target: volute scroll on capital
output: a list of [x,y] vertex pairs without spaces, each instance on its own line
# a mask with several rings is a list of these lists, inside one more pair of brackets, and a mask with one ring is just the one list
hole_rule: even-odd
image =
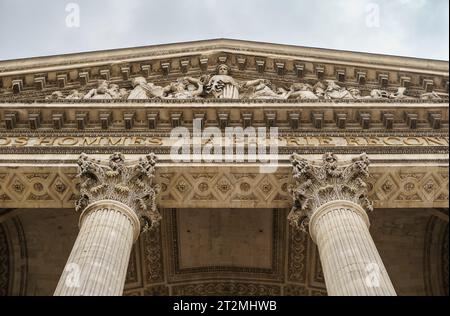
[[80,192],[80,197],[76,204],[75,211],[80,212],[90,205],[97,202],[111,200],[119,202],[124,204],[134,211],[140,221],[141,231],[143,232],[157,227],[161,220],[161,215],[157,209],[156,198],[161,188],[154,182],[155,176],[155,167],[157,160],[156,156],[152,153],[142,158],[135,164],[126,164],[123,154],[119,153],[112,154],[107,162],[94,159],[83,153],[80,156],[77,163],[79,172],[77,176],[81,179]]
[[333,201],[342,200],[352,202],[359,205],[365,210],[369,212],[373,211],[373,206],[368,197],[368,190],[366,182],[369,176],[369,166],[370,162],[366,154],[364,153],[354,158],[350,161],[339,163],[336,155],[329,153],[324,154],[320,164],[310,162],[295,153],[291,156],[292,170],[292,174],[294,182],[290,189],[293,200],[293,206],[291,211],[288,216],[288,220],[291,226],[302,231],[307,232],[310,218],[320,206]]

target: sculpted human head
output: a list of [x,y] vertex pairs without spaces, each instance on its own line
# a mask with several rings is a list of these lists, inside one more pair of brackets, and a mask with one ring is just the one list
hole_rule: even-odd
[[109,87],[110,90],[114,92],[119,92],[120,88],[119,89],[119,85],[115,84],[111,84]]
[[325,90],[330,91],[340,89],[340,87],[332,80],[328,80],[326,81],[327,85],[327,89]]
[[102,80],[100,81],[99,81],[97,89],[97,93],[103,94],[107,92],[108,88],[108,82],[106,80]]
[[336,155],[335,155],[332,153],[325,153],[323,156],[323,162],[327,164],[335,164],[337,163],[337,159]]
[[217,71],[218,75],[229,75],[229,67],[225,64],[223,64],[218,66]]
[[124,165],[125,161],[124,155],[121,153],[116,152],[111,155],[109,159],[109,166],[112,168],[110,169],[116,170]]
[[360,90],[356,88],[353,88],[349,90],[349,91],[353,97],[360,97],[361,95],[361,94]]

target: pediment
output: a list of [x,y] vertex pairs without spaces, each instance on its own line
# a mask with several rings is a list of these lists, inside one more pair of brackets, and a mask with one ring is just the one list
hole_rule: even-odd
[[[78,100],[88,99],[99,100],[119,99],[130,100],[129,96],[135,86],[136,78],[144,78],[147,83],[155,86],[155,93],[148,94],[146,99],[219,99],[219,95],[206,91],[208,84],[216,83],[220,80],[211,80],[217,73],[221,65],[226,65],[229,71],[228,75],[236,81],[237,93],[220,96],[225,99],[303,100],[316,99],[344,99],[358,101],[362,99],[407,99],[448,100],[448,62],[371,54],[231,40],[219,39],[214,40],[113,50],[6,61],[0,62],[0,101],[61,100],[77,93],[73,99]],[[177,95],[173,90],[169,93],[159,91],[175,84],[185,77],[203,81],[203,92],[193,98],[191,93],[201,88],[193,80],[186,82],[185,91]],[[113,96],[85,98],[92,91],[98,89],[100,81],[106,81],[109,89],[114,90]],[[327,95],[320,95],[327,89],[331,92]],[[292,90],[291,96],[285,97]]]

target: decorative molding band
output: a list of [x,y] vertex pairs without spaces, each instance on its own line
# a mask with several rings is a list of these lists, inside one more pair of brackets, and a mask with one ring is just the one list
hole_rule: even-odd
[[0,297],[6,296],[10,294],[9,288],[10,286],[10,274],[11,270],[10,265],[11,262],[9,252],[10,252],[9,245],[6,231],[0,223]]
[[203,283],[179,285],[172,287],[171,295],[178,296],[276,296],[281,295],[281,288],[279,285],[255,283],[235,282],[206,282],[208,283]]
[[167,245],[168,257],[168,270],[167,279],[169,283],[178,283],[198,280],[199,278],[213,280],[218,278],[227,279],[235,279],[238,275],[240,279],[253,280],[261,280],[265,282],[280,282],[284,281],[285,229],[284,221],[285,223],[286,213],[282,210],[277,209],[271,210],[271,228],[272,232],[270,238],[271,260],[270,267],[235,266],[231,265],[215,266],[214,265],[185,267],[182,266],[182,256],[180,250],[181,243],[179,239],[180,225],[178,221],[179,212],[183,212],[183,210],[170,209],[172,210],[166,210],[164,217],[166,221]]
[[[161,186],[161,192],[157,199],[158,208],[188,208],[192,207],[209,208],[292,208],[292,199],[287,189],[292,182],[290,166],[281,166],[275,174],[261,174],[258,167],[244,165],[235,167],[223,166],[159,166],[156,170],[155,182]],[[375,164],[371,167],[367,185],[370,199],[376,208],[448,208],[449,203],[448,184],[449,186],[448,166],[432,164],[412,163],[404,166],[394,165],[388,166]],[[5,166],[0,167],[0,207],[5,208],[74,208],[79,194],[79,181],[76,168],[69,165],[32,167],[34,166],[22,166],[9,168]]]
[[22,133],[75,133],[86,134],[95,132],[104,133],[110,131],[126,133],[134,132],[167,133],[173,128],[175,118],[177,125],[192,128],[192,123],[195,118],[202,118],[203,127],[217,127],[221,129],[228,127],[278,127],[280,132],[289,133],[331,131],[335,133],[351,132],[364,134],[376,132],[382,132],[394,134],[400,132],[424,132],[437,133],[448,132],[448,102],[397,102],[393,103],[373,102],[279,102],[275,101],[255,102],[236,101],[223,102],[219,99],[213,102],[145,102],[139,103],[117,102],[73,103],[69,102],[47,103],[0,103],[0,133],[13,133],[18,131]]

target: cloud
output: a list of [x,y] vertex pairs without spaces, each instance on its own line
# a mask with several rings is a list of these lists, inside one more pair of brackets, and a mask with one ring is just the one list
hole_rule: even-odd
[[[153,0],[149,1],[139,0],[72,0],[56,2],[52,0],[29,1],[25,0],[0,0],[0,59],[6,59],[77,52],[205,39],[222,37],[305,46],[319,47],[448,60],[449,50],[448,16],[449,0],[299,0]],[[65,5],[71,1],[80,5],[80,28],[65,27]],[[368,6],[377,8],[379,15],[379,27],[369,27],[367,23]]]

